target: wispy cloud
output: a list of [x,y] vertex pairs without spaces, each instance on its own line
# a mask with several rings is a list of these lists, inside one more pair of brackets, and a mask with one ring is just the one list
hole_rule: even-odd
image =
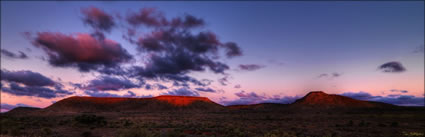
[[1,49],[1,55],[5,56],[9,58],[16,59],[27,59],[28,57],[24,52],[20,51],[19,50],[19,55],[9,51],[5,49]]
[[246,71],[253,71],[258,70],[265,67],[266,66],[255,64],[241,64],[238,66],[239,70]]

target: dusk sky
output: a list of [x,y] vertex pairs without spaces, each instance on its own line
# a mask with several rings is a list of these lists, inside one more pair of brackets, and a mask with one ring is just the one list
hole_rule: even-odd
[[52,1],[38,2],[23,2],[1,1],[1,96],[2,112],[17,106],[45,107],[61,99],[72,96],[148,97],[168,94],[172,95],[203,96],[223,105],[250,104],[266,102],[281,103],[289,103],[311,91],[324,91],[330,94],[339,94],[362,100],[379,101],[399,105],[424,106],[424,1],[408,2],[316,2],[306,1],[256,2],[252,1],[236,2],[219,1],[197,2],[129,2],[56,2]]

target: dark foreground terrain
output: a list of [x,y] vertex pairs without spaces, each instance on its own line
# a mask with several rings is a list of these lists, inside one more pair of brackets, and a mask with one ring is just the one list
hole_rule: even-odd
[[[66,113],[54,113],[58,108],[33,109],[23,108],[18,108],[7,113],[1,115],[1,137],[18,136],[35,136],[46,137],[50,136],[67,137],[183,137],[297,137],[370,137],[398,137],[402,136],[415,137],[424,136],[425,126],[425,107],[387,107],[357,107],[331,107],[327,105],[298,105],[306,103],[298,103],[309,99],[305,97],[290,105],[276,104],[262,104],[242,106],[218,106],[214,109],[203,109],[203,107],[212,107],[202,102],[194,102],[197,106],[182,106],[168,105],[169,109],[159,103],[152,108],[163,108],[159,111],[145,109],[141,111],[131,111],[119,110],[106,112],[102,110],[73,113],[77,110],[71,109],[68,103],[56,105],[67,110],[74,110]],[[84,105],[79,104],[81,108],[88,107],[90,103]],[[325,97],[319,100],[327,100]]]

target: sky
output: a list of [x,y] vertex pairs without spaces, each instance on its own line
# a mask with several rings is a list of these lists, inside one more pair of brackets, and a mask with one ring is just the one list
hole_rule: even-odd
[[364,2],[349,1],[345,2],[279,1],[269,2],[249,1],[240,1],[174,2],[166,1],[152,2],[128,1],[124,2],[112,1],[108,2],[98,1],[87,2],[77,1],[64,2],[52,1],[27,2],[1,1],[1,96],[2,112],[18,106],[45,107],[61,99],[72,96],[123,97],[151,97],[161,95],[205,96],[222,105],[251,104],[268,102],[277,103],[290,103],[311,91],[324,91],[330,94],[337,94],[363,100],[379,101],[397,105],[416,106],[424,106],[424,1]]

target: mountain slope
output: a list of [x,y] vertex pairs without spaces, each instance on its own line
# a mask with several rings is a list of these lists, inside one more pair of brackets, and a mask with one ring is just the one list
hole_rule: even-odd
[[297,106],[305,106],[326,107],[348,107],[346,108],[355,107],[364,107],[368,108],[373,107],[385,107],[394,106],[389,104],[376,102],[368,101],[362,101],[339,95],[329,94],[327,94],[321,91],[314,91],[307,94],[307,95],[302,98],[297,100],[292,104],[290,105]]
[[119,112],[123,111],[128,112],[152,112],[159,111],[180,110],[185,109],[198,110],[202,110],[211,111],[223,108],[224,107],[213,102],[207,98],[203,97],[196,97],[174,96],[165,95],[151,98],[125,98],[103,97],[80,97],[78,96],[67,98],[57,102],[46,108],[42,111],[49,112],[62,112],[66,113],[79,112]]

